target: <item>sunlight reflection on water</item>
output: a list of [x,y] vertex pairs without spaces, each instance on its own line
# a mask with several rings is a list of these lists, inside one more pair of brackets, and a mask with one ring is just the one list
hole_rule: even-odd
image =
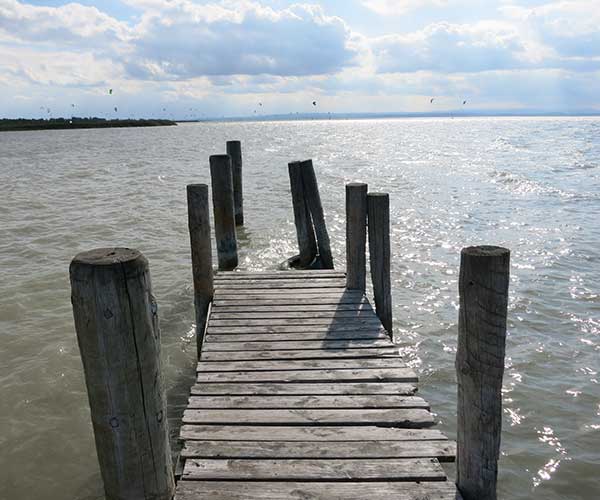
[[80,250],[117,244],[139,248],[148,257],[159,305],[173,438],[192,382],[195,352],[185,194],[186,183],[208,181],[208,155],[222,152],[228,139],[243,140],[246,226],[239,234],[241,267],[253,270],[272,269],[297,251],[286,168],[288,160],[314,158],[337,267],[344,267],[344,183],[355,180],[369,182],[371,191],[389,191],[391,203],[395,332],[404,360],[421,373],[421,394],[430,401],[444,432],[454,437],[456,413],[454,359],[456,351],[457,287],[460,248],[471,244],[492,243],[512,248],[512,262],[506,371],[503,391],[505,420],[499,485],[501,499],[597,499],[600,495],[597,474],[600,464],[600,389],[598,385],[600,338],[600,235],[600,143],[597,119],[417,119],[391,120],[181,125],[175,128],[7,133],[0,135],[0,302],[1,306],[0,383],[0,498],[95,499],[102,495],[79,356],[72,324],[67,273],[70,259]]

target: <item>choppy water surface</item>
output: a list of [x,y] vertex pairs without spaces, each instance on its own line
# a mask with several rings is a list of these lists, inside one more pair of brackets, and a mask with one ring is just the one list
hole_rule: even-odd
[[391,195],[395,330],[408,362],[421,373],[421,392],[432,404],[444,431],[454,438],[456,413],[454,363],[457,333],[457,276],[460,248],[476,243],[500,244],[513,249],[504,403],[504,425],[500,481],[502,499],[596,499],[600,497],[600,218],[600,119],[437,119],[180,125],[171,128],[0,133],[0,499],[101,499],[102,492],[81,365],[71,316],[67,264],[77,252],[97,246],[136,246],[149,258],[162,328],[171,421],[174,436],[193,376],[195,354],[185,191],[186,183],[208,181],[208,155],[223,152],[226,139],[243,140],[246,226],[242,233],[241,266],[253,270],[270,269],[294,253],[296,244],[286,166],[289,160],[314,158],[338,269],[344,267],[344,184],[349,181],[369,181],[370,189],[387,191]]

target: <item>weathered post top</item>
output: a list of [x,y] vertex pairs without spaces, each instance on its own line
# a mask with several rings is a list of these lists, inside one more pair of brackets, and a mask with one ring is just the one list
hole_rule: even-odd
[[368,185],[364,183],[350,183],[346,185],[346,251],[347,289],[365,290],[366,284],[366,235],[367,213],[367,197]]
[[138,251],[126,248],[103,248],[80,253],[73,260],[70,266],[73,311],[78,342],[83,364],[99,463],[107,500],[118,500],[128,498],[171,500],[174,489],[174,482],[168,433],[166,397],[162,380],[160,353],[160,336],[156,303],[153,297],[147,259]]
[[202,344],[210,303],[213,297],[214,291],[210,218],[208,185],[204,184],[192,184],[187,186],[188,224],[190,239],[194,293],[194,300],[196,316],[196,335],[198,354]]
[[235,269],[238,265],[237,242],[235,223],[235,215],[231,159],[229,155],[214,155],[209,158],[210,166],[213,204],[215,227],[215,235],[217,243],[218,262],[219,270],[228,271]]
[[460,301],[456,365],[458,388],[457,438],[457,485],[465,500],[493,500],[497,498],[496,488],[502,424],[502,381],[504,368],[509,280],[510,250],[494,246],[476,246],[462,249],[459,282]]
[[367,197],[368,227],[368,234],[370,261],[370,268],[377,315],[379,316],[383,325],[390,335],[393,335],[393,322],[391,288],[391,263],[389,195],[385,193],[374,193],[368,192]]
[[226,146],[226,150],[231,159],[233,182],[235,219],[236,225],[244,225],[243,200],[243,186],[242,157],[241,142],[237,140],[233,141],[227,141]]

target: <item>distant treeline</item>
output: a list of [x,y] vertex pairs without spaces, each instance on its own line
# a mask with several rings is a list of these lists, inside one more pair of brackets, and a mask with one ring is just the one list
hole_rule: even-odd
[[95,117],[86,118],[74,117],[70,119],[61,118],[47,119],[0,119],[0,131],[15,131],[38,130],[61,129],[100,128],[125,127],[136,127],[169,126],[176,125],[175,121],[160,119],[126,119],[122,120],[116,119],[107,119]]

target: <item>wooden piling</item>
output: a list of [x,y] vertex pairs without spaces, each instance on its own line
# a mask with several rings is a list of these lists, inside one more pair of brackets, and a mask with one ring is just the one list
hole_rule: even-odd
[[194,291],[194,299],[196,318],[196,336],[198,353],[200,353],[210,304],[214,295],[211,240],[210,217],[208,188],[207,184],[193,184],[187,186],[188,223],[190,238]]
[[234,201],[231,159],[228,155],[212,155],[210,159],[210,165],[213,205],[218,258],[218,268],[222,271],[230,271],[236,268],[238,264]]
[[368,193],[367,198],[368,226],[368,235],[370,259],[370,266],[376,310],[377,314],[388,333],[393,336],[390,263],[390,224],[389,195],[385,193]]
[[168,430],[166,397],[162,380],[160,354],[160,336],[156,303],[152,293],[148,262],[139,251],[123,248],[109,248],[80,253],[73,260],[70,267],[73,311],[78,342],[83,364],[98,457],[106,495],[108,500],[137,499],[170,500],[175,492]]
[[367,208],[367,192],[368,188],[367,184],[361,183],[350,183],[346,185],[346,265],[347,269],[346,276],[346,288],[364,291],[366,284],[366,240]]
[[508,296],[510,252],[504,248],[488,246],[466,248],[462,250],[459,283],[460,303],[456,365],[458,388],[457,451],[457,485],[465,500],[495,500],[502,419],[502,382],[504,367]]
[[231,158],[233,183],[234,199],[235,221],[236,225],[239,226],[244,224],[243,206],[243,193],[242,170],[242,160],[241,141],[227,141],[226,148],[227,153]]
[[315,232],[320,262],[323,269],[334,269],[334,264],[330,245],[330,241],[325,222],[324,213],[319,192],[316,176],[313,165],[312,160],[300,161],[305,196],[307,205],[311,216]]
[[311,266],[317,254],[317,246],[312,222],[305,197],[302,176],[302,168],[300,162],[290,162],[288,166],[295,224],[299,249],[300,267],[307,268]]

